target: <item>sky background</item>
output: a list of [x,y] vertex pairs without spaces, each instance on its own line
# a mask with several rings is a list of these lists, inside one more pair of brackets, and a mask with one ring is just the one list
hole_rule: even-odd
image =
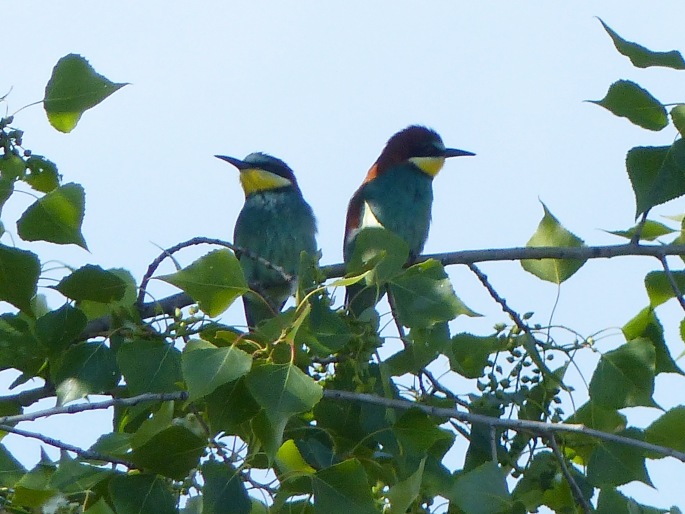
[[[667,69],[638,70],[617,52],[596,17],[600,17],[623,37],[656,50],[684,49],[681,1],[641,2],[459,2],[455,1],[237,2],[122,1],[110,3],[65,0],[53,3],[25,0],[11,11],[6,38],[13,46],[0,74],[0,95],[13,88],[2,108],[11,113],[40,99],[56,60],[69,53],[82,53],[98,71],[113,81],[132,83],[86,114],[72,134],[54,132],[39,105],[17,112],[14,124],[25,131],[24,146],[56,162],[66,181],[85,186],[87,207],[83,231],[90,250],[36,243],[24,245],[45,260],[128,268],[138,281],[161,249],[198,235],[229,240],[244,197],[234,168],[212,157],[216,153],[240,157],[262,150],[284,159],[296,172],[301,189],[317,215],[323,265],[342,261],[342,235],[347,202],[391,134],[413,123],[425,124],[440,132],[446,145],[476,152],[475,158],[449,160],[434,184],[433,223],[425,252],[524,246],[543,215],[541,200],[566,227],[592,245],[624,242],[602,231],[629,228],[634,222],[634,200],[624,163],[626,151],[636,145],[669,145],[677,134],[671,126],[658,134],[645,131],[584,100],[600,100],[617,79],[635,80],[665,103],[685,101],[685,73]],[[596,346],[602,353],[624,342],[618,328],[649,303],[642,284],[645,273],[659,267],[657,260],[630,257],[590,262],[562,287],[552,323],[568,326],[586,335],[610,328]],[[480,267],[516,311],[535,311],[533,322],[549,323],[558,289],[525,273],[518,263],[486,263]],[[455,266],[448,268],[458,295],[485,318],[455,320],[451,330],[484,334],[505,317],[469,270]],[[685,507],[681,465],[666,459],[647,463],[658,492],[638,483],[623,490],[648,504]],[[103,417],[93,413],[30,425],[32,429],[87,447]],[[684,313],[672,302],[658,309],[674,357],[684,349],[676,329]],[[655,398],[665,408],[682,403],[683,378],[658,377]],[[30,195],[15,195],[2,214],[8,232],[17,232],[13,221],[35,199]],[[38,444],[9,435],[5,440],[30,465],[39,460]],[[654,209],[652,219],[684,212],[682,199]],[[659,413],[651,409],[632,409],[631,422],[644,427]],[[149,291],[159,298],[176,291],[157,281]],[[244,323],[238,306],[225,315],[228,322]],[[185,265],[209,248],[177,255]],[[10,371],[0,373],[3,388],[13,379]],[[589,361],[585,370],[587,381],[595,364]],[[159,273],[173,271],[169,261]],[[578,391],[578,406],[586,398]]]

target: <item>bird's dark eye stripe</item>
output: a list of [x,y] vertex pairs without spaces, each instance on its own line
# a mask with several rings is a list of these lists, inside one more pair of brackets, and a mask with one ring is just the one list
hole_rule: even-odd
[[435,157],[444,155],[444,149],[439,148],[433,144],[426,144],[418,148],[413,152],[413,156],[418,157]]

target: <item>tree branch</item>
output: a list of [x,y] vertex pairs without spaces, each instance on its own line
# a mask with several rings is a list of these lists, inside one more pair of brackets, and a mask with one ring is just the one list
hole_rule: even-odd
[[668,281],[681,307],[685,310],[685,300],[681,292],[671,271],[665,256],[660,256],[659,259],[661,263]]
[[555,437],[553,433],[548,433],[546,436],[547,441],[555,456],[559,464],[561,470],[571,489],[575,501],[583,510],[585,514],[591,514],[592,508],[584,496],[577,482],[574,478],[566,462],[566,460],[558,445]]
[[32,421],[41,418],[61,414],[70,414],[87,411],[106,409],[113,406],[131,406],[146,402],[158,402],[178,400],[188,400],[188,393],[184,391],[169,393],[148,393],[128,398],[117,398],[96,402],[74,404],[46,409],[20,415],[0,416],[0,425],[5,425],[28,421]]
[[[585,247],[542,247],[471,250],[424,255],[417,259],[416,263],[431,259],[439,260],[444,266],[459,264],[470,264],[481,262],[510,261],[528,259],[578,259],[582,260],[608,258],[623,256],[648,256],[660,258],[670,255],[685,255],[685,245],[641,245],[627,244],[623,245]],[[183,292],[169,297],[140,305],[139,310],[143,319],[162,314],[172,314],[176,308],[187,307],[195,302]],[[103,317],[90,322],[80,336],[83,340],[105,334],[111,327],[110,317]],[[327,278],[343,277],[345,273],[345,263],[322,266],[321,270]],[[231,244],[220,240],[205,238],[196,238],[189,241],[200,241],[196,244],[217,244],[226,246]],[[148,285],[141,282],[141,290]]]
[[366,393],[358,393],[347,391],[327,389],[323,393],[324,398],[337,399],[379,405],[385,407],[405,410],[414,408],[432,416],[452,418],[467,423],[478,423],[494,427],[500,427],[517,431],[525,431],[544,436],[558,432],[565,433],[572,433],[584,435],[602,440],[624,444],[663,455],[673,457],[685,463],[685,453],[673,449],[618,435],[595,430],[579,424],[549,423],[538,421],[499,418],[452,409],[429,406],[406,400],[402,400],[385,398]]
[[119,458],[98,453],[90,450],[86,450],[39,433],[28,431],[7,425],[0,424],[0,430],[7,432],[16,434],[25,437],[39,440],[48,445],[64,450],[69,451],[74,453],[83,459],[102,461],[125,466],[131,469],[137,469],[134,464],[125,460]]

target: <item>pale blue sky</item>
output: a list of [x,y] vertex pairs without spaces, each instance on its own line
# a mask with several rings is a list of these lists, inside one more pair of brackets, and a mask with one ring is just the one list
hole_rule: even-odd
[[[432,230],[425,252],[524,245],[542,217],[541,199],[566,227],[592,245],[623,242],[597,229],[625,229],[633,223],[634,200],[623,162],[631,146],[669,144],[676,135],[671,126],[661,133],[648,133],[583,100],[602,98],[613,80],[634,79],[664,102],[685,101],[684,72],[658,69],[638,70],[616,51],[595,16],[599,16],[621,35],[656,50],[685,49],[682,33],[683,2],[671,0],[655,4],[634,1],[576,2],[311,2],[96,2],[65,0],[53,3],[26,1],[12,11],[8,37],[14,49],[0,76],[0,94],[13,87],[8,103],[10,112],[39,99],[56,60],[68,53],[82,53],[98,71],[112,80],[131,83],[85,116],[72,134],[64,135],[51,130],[39,106],[18,113],[15,124],[26,131],[24,145],[56,162],[66,181],[83,183],[88,197],[84,233],[92,254],[79,249],[30,244],[45,260],[49,257],[77,266],[87,262],[130,269],[138,280],[162,248],[198,235],[229,239],[244,197],[234,170],[212,157],[216,153],[242,157],[253,151],[268,151],[290,164],[318,218],[322,263],[338,263],[342,257],[342,232],[347,201],[392,133],[415,122],[436,128],[447,145],[473,151],[478,157],[450,160],[436,180]],[[648,303],[642,284],[644,274],[659,264],[646,259],[628,258],[589,263],[563,287],[554,320],[588,334],[609,327],[620,327]],[[515,262],[482,265],[501,294],[519,311],[536,311],[536,322],[548,322],[557,288],[530,277]],[[504,317],[470,272],[451,266],[455,289],[468,305],[489,317],[480,320],[458,319],[452,330],[484,333]],[[683,468],[666,459],[648,467],[660,492],[637,485],[627,490],[639,500],[665,507],[685,504],[679,481]],[[659,378],[655,398],[666,407],[682,402],[683,379]],[[683,349],[676,329],[683,312],[669,304],[660,310],[674,355]],[[13,218],[33,200],[21,195],[3,212],[8,231],[14,231]],[[21,446],[29,463],[38,460],[37,446],[8,436],[13,448]],[[73,427],[51,425],[50,434],[77,443]],[[682,199],[657,208],[652,216],[683,213]],[[616,329],[596,346],[603,352],[623,342]],[[174,290],[156,283],[152,292],[160,297]],[[242,323],[241,309],[232,309],[227,320]],[[199,253],[188,251],[179,258],[187,264]]]

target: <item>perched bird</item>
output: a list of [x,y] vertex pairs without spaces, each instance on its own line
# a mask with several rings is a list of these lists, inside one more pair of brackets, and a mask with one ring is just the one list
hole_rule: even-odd
[[[302,250],[313,256],[317,249],[315,237],[316,231],[316,222],[312,209],[304,199],[291,168],[281,160],[264,153],[251,153],[243,160],[221,155],[215,156],[233,165],[240,171],[240,181],[245,194],[245,202],[236,222],[234,233],[234,244],[280,267],[291,276],[297,275]],[[268,267],[245,254],[236,253],[250,288],[258,294],[243,295],[244,308],[248,326],[254,328],[262,321],[276,315],[282,308],[288,298],[294,291],[296,284],[289,282],[277,271]]]
[[[352,258],[356,235],[366,227],[383,227],[403,239],[409,246],[410,262],[420,255],[428,236],[433,198],[432,183],[433,179],[443,167],[446,158],[461,156],[471,156],[476,154],[462,150],[446,148],[441,138],[435,131],[422,126],[412,125],[392,136],[376,161],[369,170],[364,181],[351,198],[347,213],[344,241],[344,257],[346,264]],[[347,288],[346,304],[352,313],[359,314],[363,310],[374,305],[379,298],[375,291],[369,298],[369,288],[356,284]]]

